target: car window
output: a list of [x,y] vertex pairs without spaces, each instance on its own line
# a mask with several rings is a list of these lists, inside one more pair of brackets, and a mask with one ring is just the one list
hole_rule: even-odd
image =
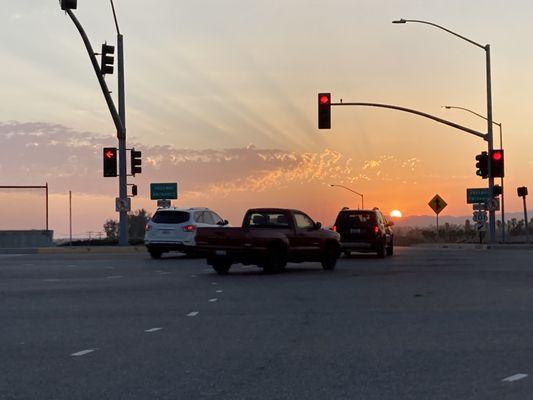
[[339,215],[335,224],[339,227],[353,228],[362,227],[367,227],[376,223],[376,213],[369,211],[342,211]]
[[272,213],[266,212],[262,213],[254,212],[249,214],[248,221],[247,219],[246,225],[250,227],[273,228],[289,228],[289,222],[284,213]]
[[180,211],[157,211],[152,218],[152,223],[171,224],[176,224],[183,223],[189,221],[190,215],[188,212]]
[[301,213],[296,213],[294,214],[296,225],[297,227],[301,229],[309,229],[314,227],[315,225],[313,221],[307,216]]
[[204,212],[203,213],[204,223],[211,225],[214,225],[215,223],[215,221],[211,212],[206,211]]
[[213,212],[210,212],[214,220],[215,225],[216,224],[224,222],[223,221],[221,217],[217,214]]
[[195,212],[194,217],[194,221],[197,223],[204,223],[204,213],[202,212]]

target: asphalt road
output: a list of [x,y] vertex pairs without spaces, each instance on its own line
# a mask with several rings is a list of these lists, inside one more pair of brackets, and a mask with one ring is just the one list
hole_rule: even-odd
[[323,271],[318,264],[289,265],[287,273],[267,276],[254,267],[235,266],[228,276],[217,276],[202,260],[174,257],[153,261],[145,254],[117,255],[0,255],[0,399],[271,399],[367,399],[528,399],[533,397],[533,251],[399,248],[394,257],[383,260],[363,255],[341,260],[334,272]]

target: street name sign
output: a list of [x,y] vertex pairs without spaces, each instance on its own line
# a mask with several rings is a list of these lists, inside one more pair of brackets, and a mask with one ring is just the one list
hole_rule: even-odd
[[440,214],[447,205],[447,204],[437,193],[428,204],[433,210],[437,215]]
[[151,200],[174,200],[178,198],[178,187],[177,183],[150,183],[150,192]]
[[488,201],[490,197],[489,190],[488,188],[467,188],[467,204],[484,203]]

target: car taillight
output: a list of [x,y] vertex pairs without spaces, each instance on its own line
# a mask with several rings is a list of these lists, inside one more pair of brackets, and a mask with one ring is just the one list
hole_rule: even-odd
[[335,224],[331,229],[333,232],[337,232],[337,228]]
[[196,230],[196,226],[194,225],[186,225],[188,226],[184,226],[183,229],[186,232],[194,232]]
[[377,226],[374,226],[374,233],[377,234],[380,232],[379,226],[375,225]]

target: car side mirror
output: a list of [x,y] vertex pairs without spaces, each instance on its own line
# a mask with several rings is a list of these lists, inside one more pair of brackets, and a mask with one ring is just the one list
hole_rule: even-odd
[[229,224],[230,223],[226,220],[221,221],[217,222],[217,225],[221,226],[225,226]]
[[321,229],[322,225],[321,222],[316,222],[315,225],[315,229],[317,230]]

